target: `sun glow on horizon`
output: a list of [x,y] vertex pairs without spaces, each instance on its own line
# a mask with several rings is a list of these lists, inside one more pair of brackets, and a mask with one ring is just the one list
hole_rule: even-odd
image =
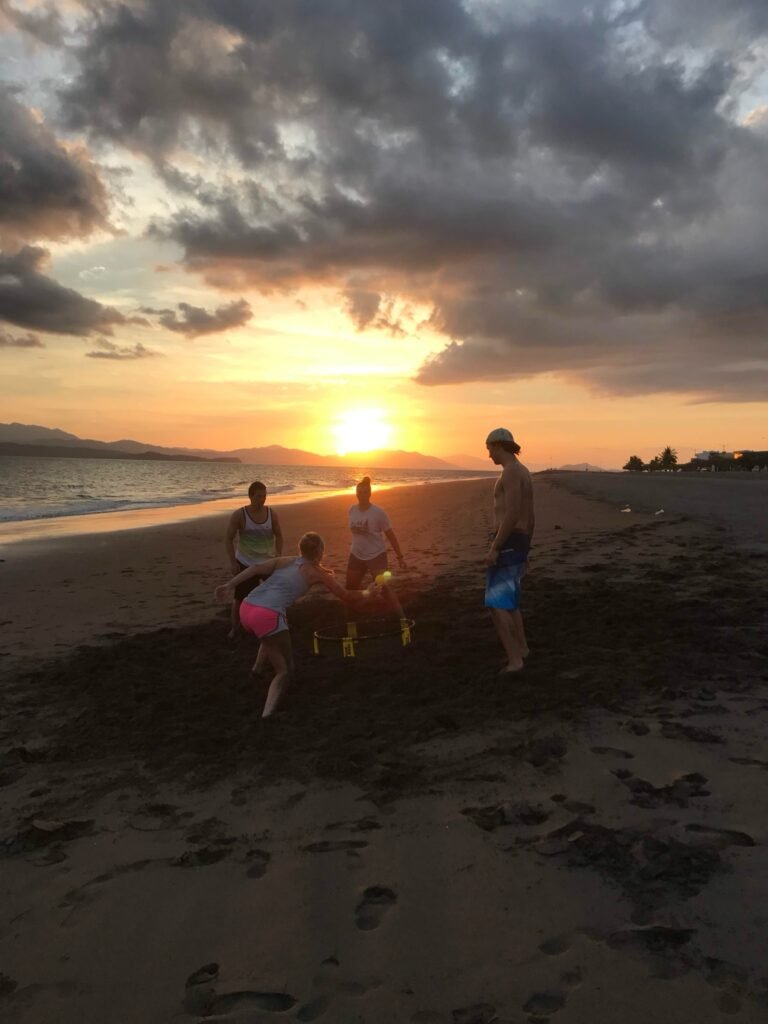
[[346,411],[337,417],[332,428],[332,433],[336,443],[336,454],[341,455],[357,452],[366,452],[387,447],[393,434],[393,427],[385,421],[383,412],[379,409],[363,407]]

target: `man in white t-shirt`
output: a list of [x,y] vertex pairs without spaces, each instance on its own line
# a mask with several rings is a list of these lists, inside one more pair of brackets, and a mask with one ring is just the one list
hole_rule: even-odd
[[[401,569],[407,568],[398,540],[393,530],[387,512],[371,502],[371,485],[369,477],[364,477],[356,487],[358,503],[350,508],[348,518],[352,539],[347,569],[346,584],[347,589],[356,590],[361,588],[364,580],[369,573],[374,578],[388,569],[387,540],[391,544]],[[390,588],[384,588],[390,596],[390,601],[402,614],[397,601]]]

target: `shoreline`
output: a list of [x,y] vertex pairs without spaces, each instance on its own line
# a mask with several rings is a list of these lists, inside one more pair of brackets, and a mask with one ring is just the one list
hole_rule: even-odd
[[[206,518],[215,518],[248,502],[247,494],[196,503],[158,506],[150,508],[131,509],[47,517],[33,519],[0,521],[0,547],[5,544],[17,544],[30,541],[147,529],[174,525]],[[278,508],[319,501],[346,495],[354,502],[354,488],[326,490],[320,493],[302,492],[292,495],[282,491],[268,496],[268,504]],[[495,479],[497,474],[489,472],[483,475],[413,482],[389,483],[377,484],[375,490],[381,492],[410,487],[419,488],[441,485]]]

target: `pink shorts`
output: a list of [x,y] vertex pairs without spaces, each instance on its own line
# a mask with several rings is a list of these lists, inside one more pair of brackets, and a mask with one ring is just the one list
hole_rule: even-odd
[[248,631],[254,634],[260,639],[276,634],[288,628],[285,616],[279,612],[243,601],[240,607],[240,620],[243,627]]

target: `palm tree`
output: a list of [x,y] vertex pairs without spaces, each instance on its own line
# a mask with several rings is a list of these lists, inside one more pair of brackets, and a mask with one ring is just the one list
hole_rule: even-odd
[[658,456],[660,468],[664,470],[672,470],[677,464],[678,460],[677,451],[669,446],[666,446],[659,456]]

